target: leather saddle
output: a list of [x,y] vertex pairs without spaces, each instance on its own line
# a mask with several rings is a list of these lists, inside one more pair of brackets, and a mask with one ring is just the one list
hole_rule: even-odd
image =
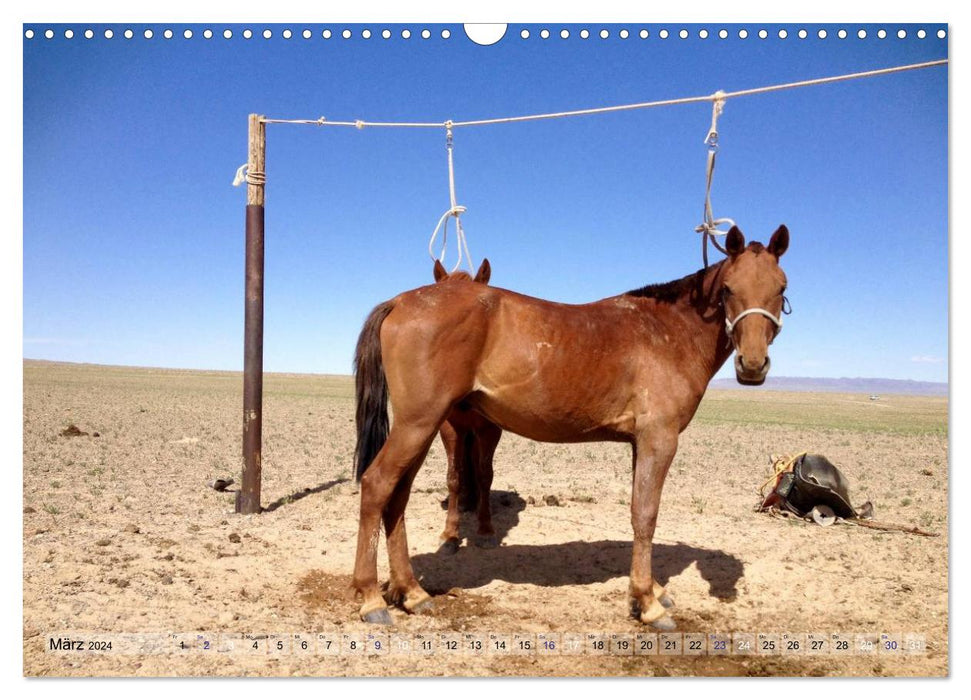
[[858,510],[851,505],[847,481],[838,468],[821,455],[813,454],[803,454],[795,459],[791,468],[781,472],[778,476],[775,486],[762,503],[760,510],[766,510],[774,506],[803,517],[822,506],[828,507],[834,515],[844,519],[855,518],[872,519],[873,508],[869,500]]

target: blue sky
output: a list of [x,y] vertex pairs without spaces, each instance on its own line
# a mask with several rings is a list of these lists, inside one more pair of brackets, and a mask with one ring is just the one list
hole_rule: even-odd
[[[23,355],[30,358],[131,365],[226,369],[242,368],[244,189],[230,186],[236,168],[246,160],[246,114],[257,111],[271,117],[422,121],[518,115],[699,95],[945,58],[948,41],[937,38],[938,25],[752,24],[663,25],[691,32],[688,39],[658,37],[662,24],[608,25],[609,39],[598,38],[602,24],[513,25],[495,47],[476,46],[457,25],[372,25],[114,24],[114,39],[103,38],[104,24],[26,25],[37,33],[24,43]],[[871,376],[938,381],[948,380],[948,167],[946,66],[919,71],[730,100],[720,120],[721,147],[712,195],[715,215],[733,217],[750,239],[764,240],[783,222],[793,238],[784,260],[793,311],[773,348],[773,373],[788,376]],[[472,256],[490,258],[495,285],[563,302],[584,302],[686,274],[701,267],[700,242],[694,230],[702,214],[709,105],[699,104],[541,122],[459,129],[455,133],[456,185]],[[449,202],[443,130],[344,129],[269,124],[267,131],[266,292],[265,368],[269,371],[349,373],[354,341],[371,306],[397,293],[432,281],[427,239]],[[713,36],[724,26],[731,38]]]

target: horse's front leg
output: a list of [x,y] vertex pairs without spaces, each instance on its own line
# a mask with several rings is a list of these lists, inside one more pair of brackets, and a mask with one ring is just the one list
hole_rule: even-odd
[[663,589],[654,581],[652,571],[652,543],[656,525],[661,494],[666,475],[677,450],[678,433],[676,428],[670,429],[665,426],[652,426],[637,437],[634,447],[634,463],[633,490],[631,502],[631,518],[634,536],[630,582],[631,613],[642,622],[664,631],[676,629],[674,621],[667,612],[666,607],[670,602]]

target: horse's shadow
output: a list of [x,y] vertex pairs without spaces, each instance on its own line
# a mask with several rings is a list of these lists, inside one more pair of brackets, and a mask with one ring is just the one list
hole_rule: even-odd
[[[492,490],[490,494],[490,505],[492,517],[492,523],[497,541],[501,542],[511,530],[519,524],[519,514],[526,508],[527,502],[515,491]],[[470,540],[477,531],[477,516],[474,508],[467,511],[462,510],[459,528],[459,536]],[[443,509],[447,508],[447,498],[440,503]]]
[[[495,580],[552,587],[606,582],[611,579],[629,575],[632,555],[631,541],[572,542],[546,545],[513,545],[487,550],[467,546],[451,556],[434,553],[414,555],[412,561],[416,572],[421,578],[423,587],[431,593],[442,593],[454,587],[477,588]],[[732,601],[737,595],[736,584],[745,571],[741,560],[723,551],[700,548],[681,543],[673,544],[655,543],[653,549],[653,573],[662,586],[695,562],[704,580],[708,581],[710,594],[724,601]]]
[[318,485],[318,486],[310,488],[305,488],[278,499],[263,508],[263,512],[271,512],[285,505],[287,505],[313,494],[318,494],[328,490],[336,486],[349,481],[349,478],[339,478]]

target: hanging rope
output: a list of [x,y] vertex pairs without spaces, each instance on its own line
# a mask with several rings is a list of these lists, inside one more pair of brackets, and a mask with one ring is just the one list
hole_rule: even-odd
[[[443,214],[435,228],[429,242],[429,255],[434,260],[438,260],[444,263],[447,248],[448,226],[448,219],[455,217],[457,260],[451,272],[458,270],[464,257],[471,273],[474,273],[465,235],[461,225],[461,215],[466,211],[466,207],[457,204],[455,189],[452,121],[445,121],[446,135],[446,146],[448,161],[450,208]],[[442,249],[440,255],[436,256],[434,252],[434,245],[440,229],[442,232]]]
[[266,181],[266,177],[264,172],[256,171],[250,171],[248,162],[238,168],[232,184],[234,187],[238,187],[244,182],[251,185],[265,185]]
[[706,191],[702,225],[696,226],[695,231],[702,234],[702,246],[704,267],[708,268],[708,246],[709,240],[722,254],[727,254],[726,250],[718,241],[716,237],[726,235],[729,230],[722,230],[717,227],[723,225],[734,226],[735,222],[729,218],[723,218],[715,219],[712,212],[711,199],[711,189],[716,158],[719,146],[718,139],[717,121],[723,111],[725,102],[725,92],[718,91],[712,96],[713,105],[711,125],[704,142],[708,148],[706,184]]

